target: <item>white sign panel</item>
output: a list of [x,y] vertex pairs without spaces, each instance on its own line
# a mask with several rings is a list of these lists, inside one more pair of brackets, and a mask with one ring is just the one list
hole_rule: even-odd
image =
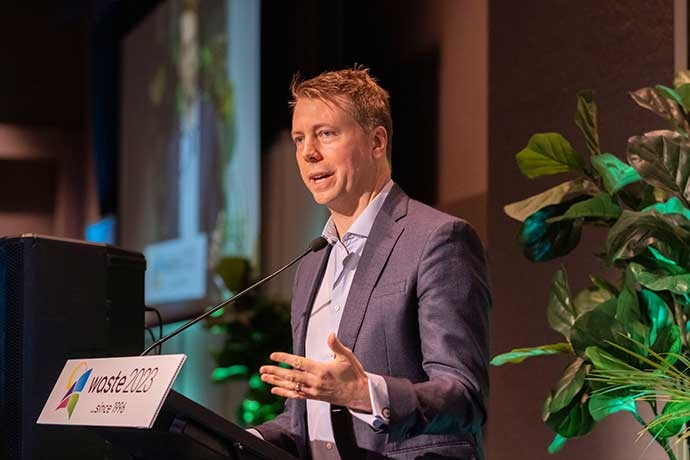
[[184,354],[155,356],[114,358],[99,358],[67,361],[37,421],[40,424],[131,427],[138,428],[151,428],[186,357]]

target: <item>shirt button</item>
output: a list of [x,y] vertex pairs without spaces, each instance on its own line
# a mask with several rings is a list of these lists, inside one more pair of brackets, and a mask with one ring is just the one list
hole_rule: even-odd
[[326,446],[326,449],[331,450],[332,450],[333,446],[334,445],[330,442],[327,442],[325,446]]
[[388,407],[384,407],[382,410],[382,414],[385,419],[389,419],[390,417],[390,410]]
[[341,305],[337,304],[334,307],[335,311],[339,311],[341,309]]

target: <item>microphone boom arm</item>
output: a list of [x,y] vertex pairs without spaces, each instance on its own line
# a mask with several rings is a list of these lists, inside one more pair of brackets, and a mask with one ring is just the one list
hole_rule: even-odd
[[216,305],[202,314],[184,324],[171,333],[156,341],[143,351],[140,356],[146,356],[152,350],[163,343],[187,329],[193,325],[209,316],[218,310],[232,303],[252,290],[267,282],[293,265],[311,252],[315,252],[323,248],[330,243],[323,237],[318,237],[310,242],[309,246],[304,252],[284,266],[240,292]]

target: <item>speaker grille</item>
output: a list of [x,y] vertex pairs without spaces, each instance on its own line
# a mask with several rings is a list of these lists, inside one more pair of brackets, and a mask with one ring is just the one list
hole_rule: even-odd
[[21,404],[22,398],[23,364],[22,359],[23,319],[23,247],[20,241],[15,240],[4,244],[0,240],[0,333],[2,337],[0,344],[0,420],[2,420],[5,445],[5,459],[21,458],[22,444],[22,409]]

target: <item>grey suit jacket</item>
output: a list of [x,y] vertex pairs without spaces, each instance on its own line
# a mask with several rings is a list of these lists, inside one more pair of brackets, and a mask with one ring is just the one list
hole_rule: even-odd
[[[344,344],[353,350],[366,371],[384,376],[390,397],[390,422],[386,430],[377,431],[355,418],[350,421],[359,451],[356,458],[388,458],[401,459],[434,458],[473,460],[482,458],[481,427],[485,421],[488,386],[488,310],[491,302],[483,247],[477,235],[467,222],[442,213],[410,198],[395,184],[374,223],[354,277],[337,335]],[[322,278],[330,247],[305,257],[298,269],[293,286],[292,313],[293,348],[295,354],[304,355],[306,330],[311,307]],[[288,400],[283,413],[275,420],[256,427],[265,439],[296,454],[301,458],[309,458],[306,424],[306,406],[303,400]],[[339,432],[334,429],[339,450],[346,441],[339,439]]]

